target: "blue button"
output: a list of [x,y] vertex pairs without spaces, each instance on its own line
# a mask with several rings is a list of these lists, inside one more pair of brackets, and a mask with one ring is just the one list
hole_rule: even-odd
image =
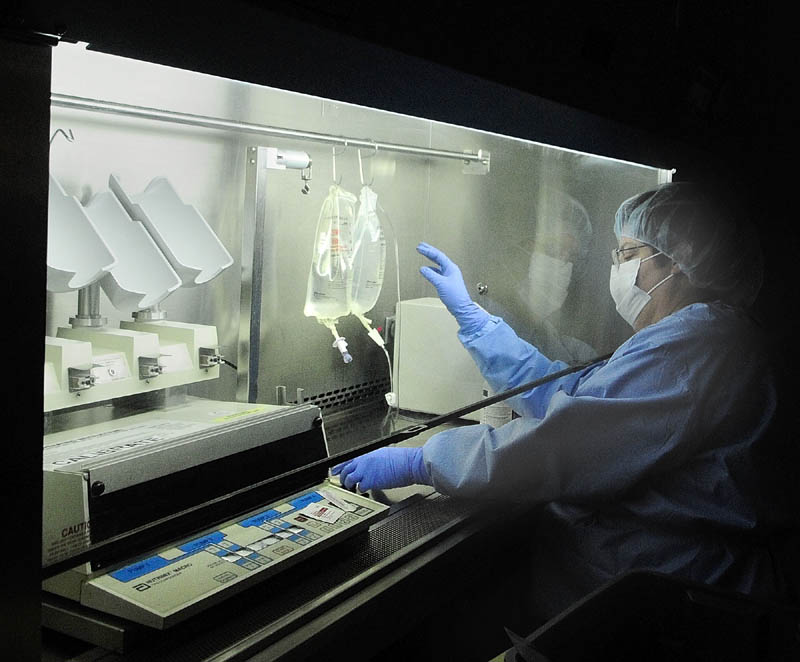
[[224,539],[224,535],[220,532],[216,532],[194,540],[179,546],[177,548],[185,552],[194,552],[210,544],[217,543]]
[[172,562],[159,556],[155,556],[141,561],[111,573],[111,576],[122,582],[127,582],[164,567]]
[[280,516],[282,514],[276,510],[272,509],[261,513],[238,523],[244,527],[258,526],[269,520]]

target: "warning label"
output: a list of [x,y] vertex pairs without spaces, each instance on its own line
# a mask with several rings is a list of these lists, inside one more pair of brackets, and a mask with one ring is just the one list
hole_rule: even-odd
[[87,549],[90,544],[90,521],[84,521],[65,527],[57,533],[50,533],[50,539],[44,541],[43,550],[43,561],[46,565],[58,562],[75,555]]

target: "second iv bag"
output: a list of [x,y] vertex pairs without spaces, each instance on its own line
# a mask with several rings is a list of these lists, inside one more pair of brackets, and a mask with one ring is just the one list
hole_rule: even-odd
[[[383,283],[386,263],[386,242],[377,213],[377,195],[368,185],[364,185],[360,191],[359,204],[353,231],[353,275],[350,288],[350,311],[362,324],[367,331],[368,337],[382,349],[387,359],[391,380],[391,361],[383,339],[377,329],[372,328],[372,321],[365,316],[377,303]],[[393,387],[391,392],[386,394],[387,403],[393,405],[396,401]]]
[[346,349],[344,338],[340,337],[335,327],[336,320],[350,313],[350,288],[353,275],[352,266],[352,229],[356,196],[336,185],[332,185],[319,213],[311,264],[309,274],[304,312],[305,316],[316,317],[319,322],[331,330],[334,337],[334,344],[341,353],[346,363],[352,360]]
[[353,275],[349,290],[350,298],[350,311],[370,330],[369,320],[364,315],[376,305],[383,283],[386,261],[386,241],[376,212],[377,194],[366,184],[360,191],[359,204],[353,231]]

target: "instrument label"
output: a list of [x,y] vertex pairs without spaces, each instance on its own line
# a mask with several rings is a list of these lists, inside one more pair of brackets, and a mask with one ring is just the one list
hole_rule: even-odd
[[[104,432],[72,439],[46,449],[47,460],[44,468],[55,468],[67,466],[96,458],[121,452],[208,429],[212,425],[172,420],[162,420],[157,422],[127,426]],[[75,447],[76,442],[81,444],[80,448]]]
[[344,511],[334,506],[329,506],[317,504],[310,504],[299,511],[299,514],[324,522],[331,524],[336,522],[344,513]]

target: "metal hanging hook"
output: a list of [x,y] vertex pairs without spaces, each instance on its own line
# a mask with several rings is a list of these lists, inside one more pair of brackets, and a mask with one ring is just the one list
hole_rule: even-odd
[[71,143],[75,141],[74,135],[71,129],[68,129],[68,133],[63,130],[65,129],[58,128],[52,135],[48,144],[52,144],[57,135],[62,134],[67,141]]
[[[357,152],[358,156],[359,168],[359,172],[361,184],[363,186],[365,185],[363,172],[363,168],[361,151],[360,148]],[[364,158],[370,158],[374,156],[377,152],[377,146],[375,146],[375,152],[368,157],[365,156]],[[372,176],[368,185],[372,187],[374,179],[374,176]]]
[[[332,172],[333,180],[337,185],[341,185],[341,178],[340,176],[337,182],[336,169],[336,158],[337,156],[336,147],[335,144],[332,148]],[[347,142],[345,139],[344,144],[344,148],[341,153],[342,154],[346,151],[347,147]]]
[[372,145],[374,151],[370,154],[364,156],[364,158],[372,158],[376,156],[378,152],[378,146],[373,139],[369,139],[369,141]]
[[312,164],[310,161],[308,167],[300,171],[303,186],[300,191],[304,194],[308,194],[310,189],[309,184],[312,178]]

